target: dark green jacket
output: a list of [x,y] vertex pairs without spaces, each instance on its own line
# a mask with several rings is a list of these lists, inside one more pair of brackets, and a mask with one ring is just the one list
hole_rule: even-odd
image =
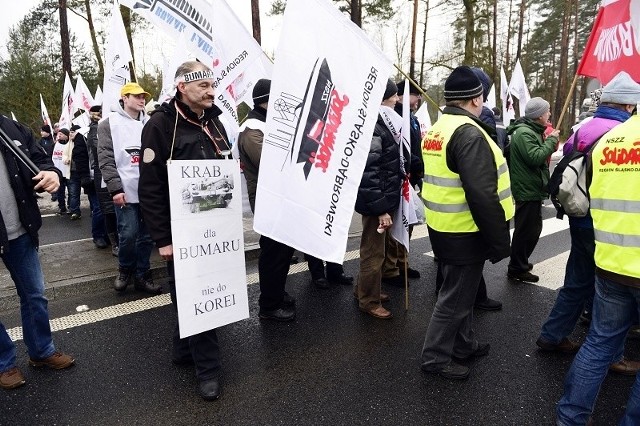
[[511,136],[509,164],[512,194],[516,201],[541,201],[548,197],[547,186],[549,179],[548,157],[555,151],[558,141],[556,137],[543,137],[545,126],[528,118],[520,117],[507,128],[507,133]]

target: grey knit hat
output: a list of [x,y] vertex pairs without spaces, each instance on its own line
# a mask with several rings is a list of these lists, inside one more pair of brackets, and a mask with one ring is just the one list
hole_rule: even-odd
[[640,85],[633,80],[626,72],[621,71],[602,89],[602,93],[600,99],[600,103],[611,103],[625,105],[634,105],[640,102]]
[[525,108],[525,112],[524,117],[531,119],[537,119],[550,110],[550,104],[545,100],[539,97],[534,97],[528,101]]

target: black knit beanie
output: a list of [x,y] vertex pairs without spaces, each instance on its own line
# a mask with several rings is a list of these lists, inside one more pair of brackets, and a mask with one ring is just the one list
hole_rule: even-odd
[[445,100],[468,100],[473,99],[483,94],[483,87],[479,79],[470,67],[466,66],[460,66],[455,68],[446,80],[444,87],[444,96]]

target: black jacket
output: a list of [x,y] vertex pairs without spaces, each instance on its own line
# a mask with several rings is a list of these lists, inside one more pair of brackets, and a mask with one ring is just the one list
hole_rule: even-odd
[[[209,129],[220,147],[226,148],[228,137],[219,118],[221,111],[217,106],[207,109],[201,119],[183,103],[174,98],[169,103],[165,103],[156,109],[142,130],[139,188],[138,192],[141,211],[150,234],[158,247],[162,247],[172,244],[170,216],[168,177],[166,162],[170,158],[177,112],[175,105],[177,101],[180,108],[190,120],[203,125]],[[198,124],[193,124],[178,115],[172,159],[179,160],[218,159],[223,158],[216,150],[211,140]]]
[[399,205],[402,179],[400,172],[400,157],[398,144],[394,140],[393,136],[379,116],[375,127],[370,149],[360,185],[355,206],[355,211],[364,216],[379,216],[385,213],[392,215]]
[[[36,199],[33,194],[35,183],[32,179],[33,175],[31,171],[11,153],[4,143],[0,142],[0,154],[4,158],[15,197],[18,205],[20,222],[32,239],[35,246],[38,247],[38,231],[42,224],[42,220]],[[46,154],[35,139],[32,133],[28,128],[5,117],[0,114],[0,128],[12,139],[21,142],[20,148],[33,162],[40,170],[56,172],[60,176],[60,171],[54,167],[50,156]],[[8,239],[5,225],[0,214],[0,251],[7,251]]]
[[73,140],[74,145],[72,152],[72,174],[76,174],[78,176],[84,181],[83,185],[86,185],[90,179],[90,168],[89,157],[86,139],[82,134],[76,133]]
[[[450,170],[460,175],[467,202],[479,232],[465,233],[448,233],[436,231],[429,227],[429,235],[435,255],[444,262],[460,265],[479,262],[489,259],[494,263],[510,255],[510,242],[509,225],[504,216],[504,210],[500,204],[497,192],[497,177],[495,160],[489,144],[493,141],[487,141],[475,126],[465,124],[455,130],[446,148],[446,161]],[[486,131],[487,125],[463,109],[455,107],[445,107],[443,114],[464,115],[472,119]]]
[[41,138],[39,141],[39,144],[45,151],[50,158],[52,156],[55,143],[52,136],[51,135],[45,138]]

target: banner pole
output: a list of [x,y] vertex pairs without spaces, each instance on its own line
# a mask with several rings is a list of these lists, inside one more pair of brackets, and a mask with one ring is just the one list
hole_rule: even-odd
[[437,102],[436,102],[429,96],[423,90],[414,80],[410,77],[399,67],[395,64],[394,63],[394,67],[407,79],[415,86],[424,98],[425,98],[435,106],[438,111],[441,111],[440,107]]
[[565,101],[559,118],[558,119],[555,125],[559,128],[561,127],[564,116],[569,103],[576,85],[578,77],[578,76],[577,72],[574,76],[574,77]]

